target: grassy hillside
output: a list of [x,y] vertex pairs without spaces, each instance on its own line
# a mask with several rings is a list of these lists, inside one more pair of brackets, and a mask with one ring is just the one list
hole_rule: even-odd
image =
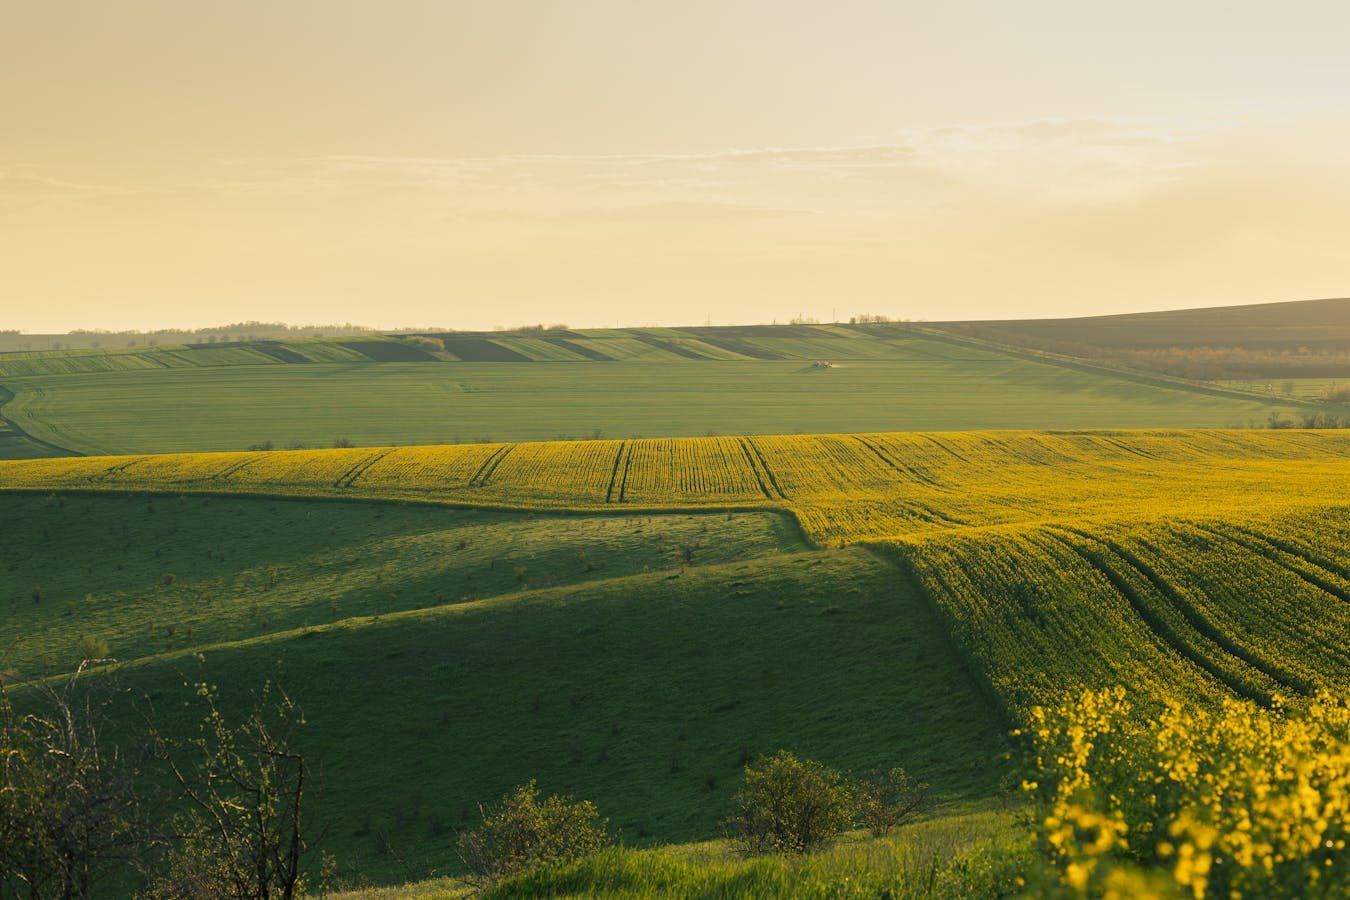
[[241,449],[257,444],[328,446],[340,437],[362,446],[602,436],[619,437],[938,429],[1172,427],[1242,427],[1261,423],[1293,402],[1254,393],[1205,394],[1186,384],[1147,383],[927,337],[899,327],[766,326],[757,328],[569,332],[567,337],[442,336],[444,352],[414,342],[377,338],[108,353],[78,352],[39,356],[0,354],[0,383],[16,394],[3,413],[34,438],[83,454]]
[[1076,318],[935,323],[934,327],[1013,345],[1032,347],[1198,379],[1254,380],[1294,378],[1350,378],[1350,299],[1343,298]]
[[370,615],[463,602],[532,589],[723,563],[806,548],[792,522],[774,514],[634,516],[577,518],[354,503],[320,504],[240,498],[12,496],[0,503],[0,525],[7,537],[0,624],[0,668],[11,680],[69,671],[78,659],[80,635],[98,637],[122,660]]
[[[801,544],[770,515],[567,519],[323,502],[61,496],[5,498],[12,564],[0,575],[6,611],[3,639],[10,676],[61,670],[84,635],[101,638],[124,664],[116,674],[123,686],[153,698],[158,719],[169,732],[186,733],[200,716],[185,681],[218,684],[227,710],[239,710],[265,679],[284,684],[306,710],[304,745],[316,773],[311,814],[346,871],[385,881],[454,869],[453,830],[471,822],[478,804],[533,776],[546,788],[592,797],[629,841],[683,840],[716,834],[744,762],[755,753],[785,746],[843,767],[903,765],[952,800],[986,798],[998,787],[1002,727],[965,673],[924,599],[896,569],[866,551],[796,552]],[[457,596],[471,578],[481,600]],[[694,565],[685,565],[682,548],[695,540]],[[32,597],[34,578],[46,575],[41,598]],[[516,583],[519,567],[539,582]]]

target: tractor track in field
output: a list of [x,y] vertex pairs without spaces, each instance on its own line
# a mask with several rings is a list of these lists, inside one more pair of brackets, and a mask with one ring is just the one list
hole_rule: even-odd
[[1301,570],[1284,557],[1292,557],[1312,569],[1317,569],[1329,574],[1340,576],[1337,572],[1308,558],[1305,554],[1291,551],[1282,547],[1269,537],[1239,526],[1229,526],[1235,533],[1230,533],[1213,526],[1196,523],[1195,527],[1223,540],[1238,544],[1296,577],[1305,583],[1346,603],[1350,603],[1350,592],[1315,572]]
[[745,440],[753,450],[755,455],[758,459],[765,474],[768,478],[773,488],[784,501],[790,499],[786,492],[781,488],[775,475],[764,456],[759,447],[752,438],[747,437]]
[[118,475],[129,468],[136,463],[141,461],[141,457],[138,456],[126,461],[112,466],[88,477],[88,481],[92,483],[103,483]]
[[1249,648],[1240,645],[1214,623],[1173,585],[1160,575],[1139,556],[1115,541],[1086,532],[1070,526],[1060,525],[1059,528],[1080,538],[1098,543],[1144,578],[1164,600],[1172,606],[1195,632],[1207,638],[1226,652],[1281,685],[1295,692],[1308,696],[1315,694],[1315,687],[1299,676],[1289,671],[1279,664],[1263,658]]
[[229,466],[209,477],[211,481],[223,481],[229,479],[232,475],[255,462],[261,457],[261,454],[255,454]]
[[366,471],[386,456],[393,452],[393,448],[389,448],[365,458],[347,470],[333,482],[333,486],[337,488],[347,488],[352,486],[360,477]]
[[516,444],[506,444],[493,453],[479,468],[469,480],[468,485],[472,487],[482,487],[487,485],[491,477],[501,463],[514,448]]
[[615,486],[624,452],[628,444],[628,441],[621,441],[615,457],[611,473],[605,498],[605,503],[612,503]]
[[885,452],[879,447],[860,435],[853,435],[854,439],[886,465],[897,472],[911,477],[922,484],[941,490],[950,490],[946,486],[941,484],[925,472],[921,472],[918,468],[900,463]]
[[624,457],[623,470],[620,483],[618,502],[622,503],[626,502],[626,489],[629,476],[634,445],[634,442],[629,442]]
[[[1197,627],[1178,609],[1194,635],[1194,640],[1179,634],[1174,628],[1161,618],[1135,587],[1110,564],[1102,553],[1089,547],[1077,544],[1066,535],[1046,528],[1045,536],[1059,543],[1100,573],[1121,596],[1144,624],[1162,643],[1241,697],[1269,706],[1272,699],[1257,688],[1244,682],[1218,665],[1202,649],[1207,641],[1223,652],[1227,650]],[[1065,529],[1081,540],[1087,536],[1071,529]],[[1164,603],[1169,598],[1163,594]]]
[[[771,500],[775,499],[774,492],[782,499],[788,499],[786,493],[782,490],[760,451],[750,438],[742,437],[738,441],[757,481],[760,489],[766,498]],[[768,487],[771,483],[773,491]]]

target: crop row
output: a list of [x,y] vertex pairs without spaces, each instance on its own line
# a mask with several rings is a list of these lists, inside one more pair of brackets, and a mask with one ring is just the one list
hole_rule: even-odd
[[1319,512],[1216,520],[1166,519],[1144,523],[1101,522],[971,530],[965,534],[914,539],[899,547],[915,575],[950,624],[959,645],[1015,719],[1037,705],[1054,705],[1078,691],[1126,684],[1134,694],[1156,701],[1240,696],[1268,706],[1280,698],[1297,701],[1328,689],[1344,694],[1350,684],[1350,546],[1333,538],[1350,528],[1350,510],[1333,506]]

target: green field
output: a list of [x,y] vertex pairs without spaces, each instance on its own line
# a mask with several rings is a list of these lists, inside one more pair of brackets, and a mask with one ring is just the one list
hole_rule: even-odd
[[7,495],[1,503],[9,564],[0,573],[0,666],[9,681],[71,669],[83,636],[99,638],[122,663],[118,682],[153,699],[163,726],[183,734],[200,715],[184,682],[219,684],[227,709],[238,711],[266,678],[284,684],[306,709],[303,743],[316,773],[311,816],[348,876],[387,881],[455,870],[454,831],[472,822],[479,804],[534,776],[547,788],[593,798],[630,844],[688,840],[715,835],[746,758],[784,746],[842,767],[901,765],[931,783],[946,800],[968,803],[992,796],[1001,778],[1002,723],[978,693],[924,599],[898,569],[864,550],[807,551],[791,522],[771,513],[584,518],[472,512],[395,505],[254,499]]
[[373,363],[198,367],[3,378],[16,397],[2,412],[32,437],[87,454],[241,449],[256,444],[327,446],[340,437],[360,446],[604,437],[1016,428],[1244,427],[1263,424],[1272,410],[1286,408],[1275,398],[1220,396],[1120,379],[938,341],[914,340],[894,345],[891,358],[833,359],[834,368],[813,368],[807,360],[687,360],[592,362]]

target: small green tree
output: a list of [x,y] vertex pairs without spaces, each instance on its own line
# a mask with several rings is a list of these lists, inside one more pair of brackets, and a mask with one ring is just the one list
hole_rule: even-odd
[[461,855],[472,874],[486,884],[549,863],[576,859],[592,854],[611,842],[604,822],[591,801],[575,801],[570,797],[552,795],[541,801],[536,783],[533,779],[504,796],[495,808],[480,808],[483,820],[480,828],[459,834],[458,844]]
[[82,635],[79,641],[78,650],[80,662],[85,663],[104,661],[109,657],[109,647],[106,641],[99,638],[86,635]]
[[752,853],[778,852],[807,853],[826,847],[852,824],[855,803],[849,785],[840,773],[816,761],[799,759],[789,751],[782,750],[770,757],[761,757],[745,767],[745,783],[735,796],[736,811],[727,823],[731,836],[746,851]]
[[302,712],[285,692],[278,690],[279,700],[270,709],[271,686],[264,686],[253,712],[237,726],[230,726],[217,705],[213,689],[198,684],[198,692],[207,709],[199,737],[185,741],[171,741],[157,734],[154,748],[167,765],[190,812],[178,822],[181,844],[168,855],[143,897],[152,900],[195,900],[199,898],[294,898],[300,889],[300,860],[307,847],[302,828],[302,809],[307,773],[305,758],[296,748],[293,733],[304,721]]

